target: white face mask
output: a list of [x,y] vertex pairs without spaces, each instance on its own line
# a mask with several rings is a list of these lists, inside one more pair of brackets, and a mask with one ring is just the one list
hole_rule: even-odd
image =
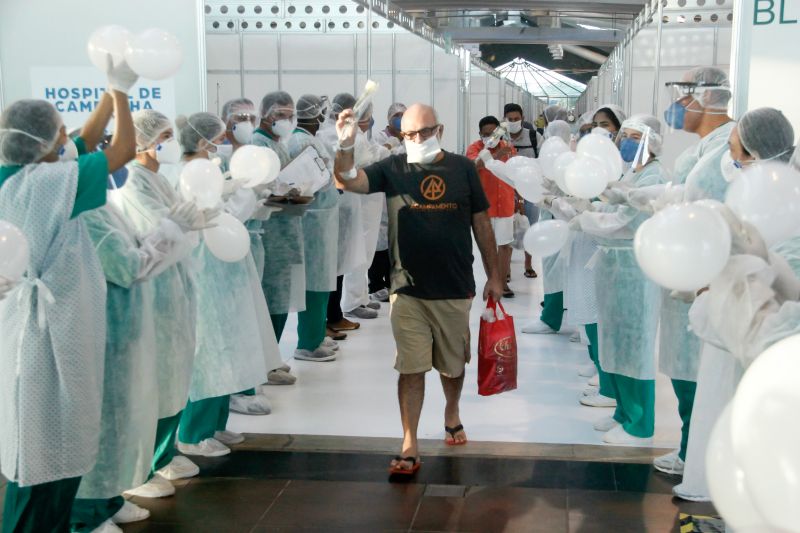
[[725,180],[729,183],[733,182],[741,176],[743,172],[743,169],[740,162],[734,160],[729,152],[725,152],[722,157],[720,164],[722,174]]
[[519,133],[522,129],[522,122],[521,120],[519,121],[511,122],[507,122],[508,126],[508,130],[511,134],[515,134]]
[[604,128],[600,127],[596,127],[592,129],[591,133],[594,134],[603,135],[613,140],[614,134],[608,130]]
[[175,164],[179,162],[181,157],[181,149],[177,140],[173,137],[163,142],[156,145],[155,150],[156,159],[159,164]]
[[229,144],[213,144],[216,148],[215,155],[225,158],[230,159],[233,153],[233,145]]
[[427,164],[432,162],[438,155],[441,151],[438,136],[434,135],[422,143],[416,143],[412,141],[405,140],[404,144],[406,149],[408,163],[416,163]]
[[68,137],[66,142],[59,151],[59,161],[72,161],[77,160],[78,156],[78,151],[77,147],[72,138]]
[[251,144],[253,134],[255,129],[251,122],[246,121],[233,124],[232,129],[233,136],[236,141],[241,144]]
[[288,138],[291,135],[295,128],[293,121],[289,119],[283,119],[274,122],[272,126],[272,133],[282,139]]

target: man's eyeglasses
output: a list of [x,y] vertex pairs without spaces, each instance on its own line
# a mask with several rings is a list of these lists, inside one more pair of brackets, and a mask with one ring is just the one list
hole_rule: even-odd
[[432,136],[438,133],[441,123],[433,126],[424,128],[414,131],[407,131],[400,132],[404,139],[409,140],[413,140],[419,135],[422,140],[426,140]]

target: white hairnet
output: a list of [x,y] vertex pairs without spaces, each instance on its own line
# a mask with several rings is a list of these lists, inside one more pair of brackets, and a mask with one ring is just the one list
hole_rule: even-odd
[[274,109],[282,107],[294,109],[294,102],[290,94],[284,91],[275,91],[265,95],[262,99],[259,111],[262,118],[267,118],[268,116]]
[[743,115],[737,125],[739,135],[743,148],[756,159],[770,159],[774,158],[787,163],[793,154],[794,138],[793,128],[782,112],[776,109],[767,107],[751,110]]
[[555,120],[547,125],[544,132],[544,138],[547,139],[551,137],[561,137],[565,142],[569,143],[571,138],[571,128],[569,124],[562,120]]
[[194,114],[187,118],[179,116],[176,120],[176,125],[178,128],[178,139],[183,149],[184,153],[194,153],[198,151],[200,142],[204,140],[210,143],[217,137],[226,131],[226,125],[220,118],[210,113],[204,112],[200,112]]
[[327,114],[327,100],[315,95],[305,94],[298,99],[296,105],[296,115],[299,120],[306,119],[311,119]]
[[250,113],[255,114],[255,105],[249,98],[237,98],[228,101],[222,106],[221,116],[222,120],[227,122],[232,115],[242,113]]
[[44,100],[24,99],[11,104],[0,116],[0,161],[7,164],[24,165],[38,161],[54,149],[62,123],[62,119],[54,106]]
[[[728,77],[724,71],[715,67],[696,67],[685,73],[683,77],[683,81],[697,83],[699,88],[695,90],[695,98],[704,108],[715,109],[727,109],[732,94]],[[707,88],[703,88],[703,86],[711,86]]]
[[549,123],[558,120],[562,120],[566,121],[567,115],[567,111],[560,106],[556,104],[548,106],[544,109],[543,114],[545,120]]
[[648,151],[654,155],[659,156],[663,151],[663,139],[661,135],[661,123],[657,118],[651,115],[643,114],[635,114],[621,124],[623,129],[631,129],[643,133],[642,142],[646,142]]
[[172,127],[172,123],[165,115],[158,111],[152,110],[142,110],[132,113],[133,124],[136,131],[136,140],[137,150],[147,150],[154,144],[156,140],[163,132]]
[[356,98],[352,94],[348,93],[340,93],[335,95],[332,101],[331,112],[333,115],[337,115],[343,111],[347,109],[352,109],[356,102]]
[[610,111],[613,116],[619,122],[620,128],[622,123],[626,120],[627,116],[621,107],[614,104],[604,104],[594,111],[592,116],[592,120],[594,120],[594,116],[599,112],[603,111],[602,112],[606,113]]
[[590,111],[584,113],[580,116],[576,122],[578,128],[587,124],[591,124],[593,120],[594,113]]
[[403,103],[394,103],[388,108],[387,119],[391,120],[393,116],[399,113],[403,113],[408,109]]

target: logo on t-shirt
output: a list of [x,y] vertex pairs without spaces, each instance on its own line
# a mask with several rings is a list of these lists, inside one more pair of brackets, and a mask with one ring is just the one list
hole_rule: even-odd
[[446,191],[446,186],[444,181],[441,177],[434,175],[430,175],[423,180],[421,186],[421,192],[424,198],[429,201],[436,201],[442,198]]

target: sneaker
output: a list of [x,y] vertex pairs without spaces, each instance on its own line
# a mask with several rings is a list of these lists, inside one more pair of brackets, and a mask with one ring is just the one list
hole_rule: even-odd
[[599,393],[599,387],[590,385],[585,388],[582,393],[582,396],[592,396]]
[[356,330],[360,328],[360,323],[347,320],[345,318],[335,323],[328,323],[327,327],[336,332]]
[[198,475],[200,471],[199,467],[193,462],[186,457],[178,455],[177,454],[167,466],[157,471],[156,474],[168,480],[172,481],[182,479],[187,479]]
[[230,396],[229,405],[229,409],[233,412],[241,414],[257,416],[268,415],[271,413],[271,405],[269,401],[264,395],[260,394],[252,395],[235,394]]
[[595,364],[587,364],[589,365],[582,366],[577,374],[581,377],[591,378],[597,374],[597,370]]
[[291,385],[295,384],[297,378],[293,375],[280,369],[276,369],[268,373],[267,385]]
[[390,297],[389,290],[384,288],[374,293],[370,294],[370,300],[383,303],[389,302]]
[[575,331],[570,335],[569,340],[571,342],[575,343],[579,343],[581,340],[581,336],[579,332]]
[[591,396],[585,396],[580,399],[580,403],[583,405],[593,407],[616,407],[617,403],[615,399],[607,397],[602,395],[598,393]]
[[294,353],[294,358],[298,360],[317,362],[325,362],[334,361],[336,358],[335,352],[320,345],[316,350],[312,351],[303,349],[297,349]]
[[112,519],[108,519],[99,526],[92,531],[92,533],[123,533],[123,530],[114,523]]
[[214,439],[227,446],[238,444],[243,442],[245,438],[242,434],[230,431],[225,430],[221,431],[216,431],[214,435]]
[[219,441],[213,438],[207,438],[196,444],[183,443],[178,440],[177,447],[180,452],[186,455],[194,455],[206,457],[218,457],[228,455],[231,451],[230,449]]
[[602,432],[607,432],[620,424],[611,416],[609,416],[601,419],[593,424],[594,430]]
[[599,374],[596,373],[596,374],[589,379],[587,383],[588,386],[595,387],[599,387]]
[[687,490],[683,483],[674,486],[672,490],[674,496],[681,499],[688,501],[697,502],[710,502],[711,498],[706,495],[695,494]]
[[135,488],[124,492],[123,496],[134,496],[144,498],[160,498],[175,495],[175,488],[168,480],[156,473],[151,479],[144,484]]
[[608,444],[623,445],[648,446],[652,443],[652,437],[648,438],[642,438],[631,435],[625,431],[622,425],[617,425],[604,434],[603,441]]
[[521,331],[522,333],[533,334],[553,334],[558,333],[542,321],[538,319],[523,326],[522,325]]
[[340,348],[338,343],[332,338],[328,336],[326,336],[321,344],[321,346],[328,348],[334,351],[338,351]]
[[381,309],[381,305],[380,302],[371,301],[365,306],[368,308],[377,311]]
[[344,313],[344,317],[352,317],[362,319],[374,319],[378,317],[378,312],[365,306],[359,306],[352,310]]
[[653,460],[653,465],[655,469],[663,473],[673,475],[682,475],[684,471],[685,462],[679,458],[679,450],[676,450],[665,455],[658,457]]
[[150,516],[150,511],[135,504],[127,500],[125,500],[122,508],[115,514],[111,518],[114,524],[124,524],[136,522],[148,519]]

